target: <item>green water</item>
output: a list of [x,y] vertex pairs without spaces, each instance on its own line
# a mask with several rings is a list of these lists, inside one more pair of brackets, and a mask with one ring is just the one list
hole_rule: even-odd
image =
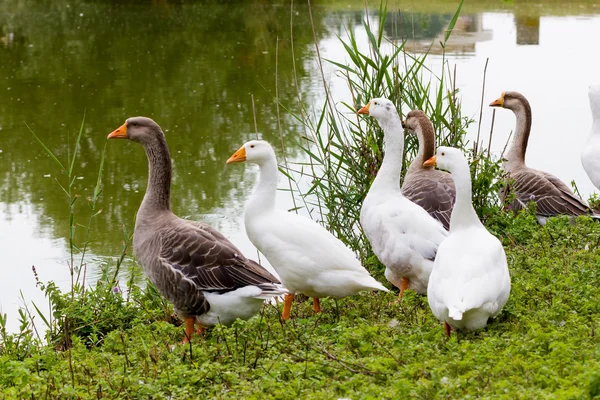
[[[55,237],[68,239],[68,201],[54,178],[66,185],[66,179],[27,129],[26,123],[61,160],[66,160],[85,114],[84,137],[74,166],[79,179],[73,192],[83,195],[76,210],[80,218],[87,215],[85,198],[93,189],[107,135],[128,117],[142,115],[155,119],[165,131],[174,163],[173,209],[194,217],[225,207],[242,177],[243,168],[225,168],[225,159],[255,132],[251,96],[255,99],[258,129],[266,140],[278,140],[276,104],[276,67],[279,75],[279,98],[282,103],[297,108],[297,95],[294,83],[290,39],[290,12],[288,4],[274,5],[270,3],[224,5],[220,2],[181,4],[133,2],[118,6],[107,2],[49,2],[39,5],[35,2],[23,2],[0,13],[0,58],[0,150],[0,201],[4,203],[30,202],[39,216],[41,228],[50,230]],[[130,227],[145,189],[147,166],[142,148],[134,143],[110,141],[106,149],[103,194],[99,207],[104,211],[95,221],[91,250],[97,254],[118,254],[121,247],[121,225]],[[302,62],[312,50],[313,36],[304,7],[299,7],[294,32],[297,77],[300,81],[307,73]],[[285,112],[282,118],[284,135],[299,135],[297,126]],[[319,30],[323,18],[316,18],[316,26]]]

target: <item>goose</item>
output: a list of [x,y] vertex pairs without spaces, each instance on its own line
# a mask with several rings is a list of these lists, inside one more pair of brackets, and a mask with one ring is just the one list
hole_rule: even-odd
[[589,206],[581,199],[573,194],[569,187],[558,178],[546,172],[529,168],[525,163],[525,155],[531,128],[531,110],[529,102],[522,94],[512,91],[502,92],[500,97],[491,103],[490,107],[500,107],[512,110],[516,117],[516,126],[510,149],[505,158],[503,168],[508,175],[512,182],[501,194],[502,202],[508,196],[511,190],[515,190],[515,199],[510,203],[510,208],[516,212],[526,207],[528,202],[533,201],[537,204],[537,218],[539,223],[543,225],[549,216],[562,215],[578,216],[592,213]]
[[422,110],[413,110],[408,113],[402,126],[410,133],[417,134],[419,146],[417,155],[406,173],[401,189],[404,196],[426,210],[430,215],[441,223],[445,229],[449,230],[450,218],[456,194],[452,177],[446,172],[424,166],[424,162],[435,154],[435,135],[432,123]]
[[438,247],[447,236],[447,232],[440,222],[431,217],[425,209],[406,198],[402,193],[399,183],[403,160],[404,142],[404,132],[396,108],[390,100],[382,98],[375,98],[357,112],[374,117],[384,132],[384,157],[380,168],[362,204],[360,215],[360,223],[366,236],[370,243],[375,254],[386,268],[385,275],[387,280],[400,289],[399,297],[403,296],[405,290],[409,288],[420,294],[426,294],[427,285]]
[[250,240],[260,252],[264,254],[279,276],[282,282],[289,292],[285,297],[282,318],[289,320],[294,294],[300,293],[313,298],[313,309],[316,313],[321,311],[319,299],[324,297],[341,298],[355,294],[363,290],[372,290],[389,291],[384,286],[373,278],[361,264],[354,253],[322,226],[309,218],[274,208],[275,204],[278,176],[278,167],[274,150],[267,141],[254,140],[246,143],[227,160],[226,164],[246,162],[259,165],[260,177],[253,194],[246,206],[244,219],[246,231]]
[[581,162],[588,176],[596,188],[600,189],[600,85],[591,85],[588,94],[593,121],[590,135],[585,147],[581,155]]
[[220,324],[229,325],[237,318],[248,319],[260,311],[266,299],[287,293],[277,278],[257,263],[247,258],[223,235],[205,223],[186,220],[177,217],[170,209],[170,194],[172,169],[170,154],[163,131],[152,119],[142,117],[128,118],[124,124],[108,135],[108,139],[129,139],[142,145],[146,152],[149,168],[148,185],[136,218],[133,242],[133,252],[149,279],[163,296],[173,303],[176,313],[184,319],[186,328],[184,343],[189,343],[196,322],[199,326],[197,333],[203,333],[204,328]]
[[486,327],[489,317],[495,317],[507,302],[511,287],[510,276],[504,248],[498,239],[488,232],[477,216],[472,204],[472,191],[469,164],[459,149],[443,146],[438,148],[436,155],[425,162],[425,166],[437,166],[450,172],[456,187],[456,200],[451,217],[449,236],[439,247],[430,278],[427,292],[429,305],[434,315],[444,323],[446,334],[450,336],[451,329],[472,331]]

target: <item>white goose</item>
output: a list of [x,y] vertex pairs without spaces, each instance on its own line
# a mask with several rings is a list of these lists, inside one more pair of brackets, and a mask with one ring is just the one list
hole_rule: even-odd
[[264,141],[255,140],[246,143],[228,159],[227,163],[247,161],[258,165],[260,169],[260,178],[253,195],[246,205],[245,216],[245,225],[247,234],[252,243],[264,254],[278,274],[283,284],[290,294],[286,294],[282,318],[289,319],[294,293],[302,293],[313,298],[313,311],[320,312],[319,299],[325,297],[341,298],[355,294],[363,290],[374,290],[389,291],[373,278],[361,264],[354,253],[323,227],[309,218],[275,208],[278,173],[277,161],[273,149],[270,144]]
[[435,156],[425,162],[426,166],[437,166],[450,172],[454,180],[456,191],[456,200],[451,216],[449,237],[440,245],[430,278],[428,290],[428,301],[433,314],[444,323],[447,335],[450,336],[450,326],[456,330],[475,330],[485,327],[489,318],[498,315],[508,299],[511,287],[510,277],[505,252],[499,240],[487,231],[479,219],[472,205],[472,193],[470,172],[467,160],[458,149],[447,147],[439,147]]
[[400,288],[400,297],[408,287],[425,295],[430,274],[438,247],[447,236],[447,232],[440,222],[431,217],[424,209],[403,196],[399,184],[403,160],[404,142],[404,132],[395,106],[387,99],[375,98],[357,112],[361,114],[367,114],[376,118],[384,133],[385,153],[382,164],[361,207],[360,223],[378,258],[386,267],[385,276],[391,283]]
[[596,188],[600,189],[600,85],[594,85],[589,87],[589,92],[588,92],[593,121],[590,136],[582,153],[581,160],[583,166],[590,179]]

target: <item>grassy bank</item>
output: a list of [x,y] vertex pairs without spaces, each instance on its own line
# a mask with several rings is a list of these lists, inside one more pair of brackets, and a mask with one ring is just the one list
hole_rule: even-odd
[[[208,332],[205,338],[196,337],[191,346],[181,345],[184,329],[164,320],[167,315],[153,298],[136,289],[124,293],[111,291],[122,304],[113,311],[116,326],[120,313],[128,316],[125,329],[117,327],[95,344],[80,335],[73,335],[73,348],[58,352],[51,346],[29,346],[25,351],[9,353],[4,347],[0,359],[0,392],[4,398],[232,398],[309,398],[313,399],[358,398],[577,398],[600,397],[600,249],[600,225],[583,217],[573,225],[561,218],[552,220],[543,228],[538,226],[532,214],[518,216],[500,215],[488,224],[501,237],[506,247],[513,286],[510,299],[501,315],[483,331],[445,338],[442,327],[431,314],[424,297],[409,293],[402,302],[396,302],[394,294],[364,294],[340,301],[324,300],[324,313],[314,315],[308,302],[293,309],[293,320],[284,323],[279,318],[280,310],[274,305],[265,306],[262,314],[247,322],[239,322],[230,328],[218,327]],[[28,339],[22,336],[20,346],[24,346]]]

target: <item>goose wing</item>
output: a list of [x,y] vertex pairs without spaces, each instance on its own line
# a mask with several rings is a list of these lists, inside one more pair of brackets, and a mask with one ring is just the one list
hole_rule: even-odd
[[525,207],[529,201],[535,201],[537,205],[537,213],[544,216],[565,215],[571,215],[576,216],[590,213],[590,210],[586,203],[572,192],[566,184],[554,176],[548,173],[527,168],[522,170],[510,173],[510,178],[513,179],[512,188],[509,186],[508,191],[514,190],[516,194],[515,201],[510,205],[517,211]]
[[397,196],[382,202],[375,207],[363,207],[361,211],[361,224],[366,235],[380,259],[405,259],[411,256],[407,250],[417,252],[422,258],[434,261],[439,244],[447,237],[448,233],[439,222],[435,221],[425,210],[407,199]]
[[202,290],[227,292],[244,286],[274,283],[280,283],[278,279],[257,263],[247,258],[223,235],[211,227],[205,224],[196,222],[175,226],[162,234],[160,258],[174,269],[181,271],[185,277],[192,280]]
[[157,232],[158,239],[155,243],[162,276],[158,277],[164,293],[174,304],[176,308],[190,315],[199,315],[210,310],[203,292],[223,293],[253,285],[268,291],[277,291],[278,279],[257,263],[248,259],[224,236],[206,224],[181,220]]
[[402,192],[406,198],[425,209],[432,217],[441,222],[445,229],[449,230],[451,215],[456,195],[455,186],[450,174],[437,170],[425,170],[416,172],[406,177],[402,188]]

